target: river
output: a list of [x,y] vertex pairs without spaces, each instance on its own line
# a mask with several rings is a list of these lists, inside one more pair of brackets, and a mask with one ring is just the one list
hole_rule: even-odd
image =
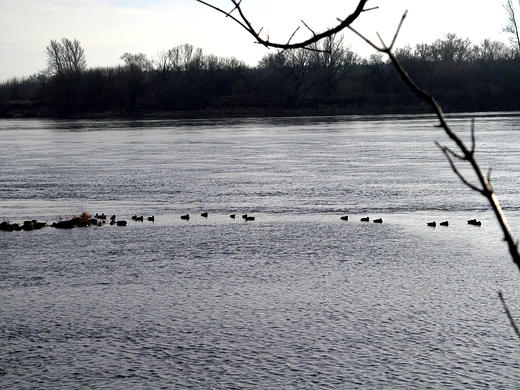
[[[454,174],[435,141],[451,146],[430,115],[179,120],[0,120],[0,222],[21,223],[33,219],[50,223],[86,212],[104,214],[128,221],[127,226],[105,225],[67,229],[44,228],[0,233],[0,387],[13,389],[84,388],[213,388],[217,389],[414,388],[513,388],[520,383],[520,344],[496,295],[502,290],[514,316],[520,319],[520,272],[512,263],[495,220],[484,198],[464,186]],[[477,158],[486,172],[490,166],[493,184],[514,232],[520,232],[520,113],[485,113],[450,116],[450,124],[470,143],[471,118],[475,118]],[[428,227],[427,222],[448,220],[449,226]],[[474,217],[482,222],[481,227],[466,224]],[[143,221],[132,220],[132,215],[145,216]],[[253,221],[243,220],[242,215],[255,216]]]

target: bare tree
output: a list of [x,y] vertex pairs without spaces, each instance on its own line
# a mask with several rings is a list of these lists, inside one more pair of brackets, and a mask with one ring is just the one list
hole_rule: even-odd
[[151,69],[151,62],[144,53],[132,54],[127,52],[123,54],[120,58],[124,61],[126,67],[133,71],[142,72],[140,73],[145,73]]
[[316,65],[319,82],[323,89],[324,95],[328,97],[332,95],[336,90],[340,81],[345,78],[349,72],[359,60],[358,56],[350,50],[350,46],[346,48],[343,41],[345,37],[341,34],[333,34],[324,38],[319,42],[311,44],[310,47],[313,51],[314,62]]
[[505,58],[507,54],[506,49],[506,45],[499,41],[493,41],[489,39],[484,39],[479,45],[475,45],[472,50],[472,54],[474,59],[488,62],[495,61]]
[[506,26],[502,30],[510,35],[510,41],[514,47],[516,52],[520,52],[520,36],[518,22],[516,17],[515,10],[513,3],[513,0],[506,0],[503,6],[507,14],[507,18],[508,18]]
[[429,44],[421,43],[416,45],[414,53],[418,60],[418,69],[422,76],[424,80],[426,80],[428,89],[431,89],[435,83],[439,75],[440,71],[440,66],[435,50],[434,46]]
[[82,74],[86,71],[86,62],[84,50],[78,40],[70,40],[62,37],[61,41],[51,40],[49,45],[46,49],[47,59],[47,68],[41,72],[40,83],[46,93],[51,100],[56,109],[62,114],[68,114],[77,111],[82,101],[82,95],[80,90],[81,78]]
[[379,53],[374,53],[369,56],[368,60],[365,60],[368,67],[370,71],[370,77],[377,81],[374,86],[373,93],[381,93],[388,94],[390,91],[389,85],[389,81],[392,76],[392,68],[388,66],[383,55]]
[[173,66],[170,55],[171,50],[167,50],[169,51],[164,51],[158,52],[156,56],[151,59],[151,65],[156,73],[163,82],[172,70]]
[[285,62],[289,69],[291,76],[291,80],[296,98],[304,97],[309,87],[309,79],[315,67],[311,57],[311,52],[301,48],[284,52]]
[[48,72],[55,75],[60,74],[71,74],[80,72],[86,70],[86,62],[84,50],[78,40],[74,39],[72,41],[66,38],[62,38],[61,43],[56,40],[51,40],[50,45],[46,47],[47,61],[47,68]]
[[133,54],[126,52],[120,58],[124,61],[125,65],[123,69],[123,78],[127,86],[128,94],[128,107],[129,111],[133,111],[136,105],[137,99],[141,92],[141,87],[148,73],[152,67],[152,63],[144,53]]
[[470,58],[471,50],[471,42],[469,38],[463,39],[458,37],[452,33],[447,33],[443,39],[437,39],[433,44],[434,52],[440,61],[446,64],[456,66],[462,62],[467,60]]

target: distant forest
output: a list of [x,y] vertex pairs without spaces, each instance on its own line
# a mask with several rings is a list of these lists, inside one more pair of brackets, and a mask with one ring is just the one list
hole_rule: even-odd
[[[103,68],[88,68],[84,51],[79,41],[66,39],[52,41],[46,49],[47,68],[39,73],[26,78],[14,78],[0,83],[0,117],[98,117],[252,115],[325,114],[358,114],[423,112],[428,110],[408,90],[391,64],[377,53],[364,60],[346,45],[342,35],[336,35],[308,49],[267,53],[256,66],[249,66],[239,59],[218,57],[187,44],[178,46],[149,58],[143,54],[124,53],[121,57],[123,65]],[[501,42],[488,40],[476,44],[452,34],[448,34],[432,43],[401,47],[395,52],[403,66],[420,87],[434,95],[446,112],[520,110],[520,54]]]

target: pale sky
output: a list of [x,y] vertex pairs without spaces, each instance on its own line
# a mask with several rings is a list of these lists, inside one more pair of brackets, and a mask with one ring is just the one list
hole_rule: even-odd
[[[45,50],[51,40],[65,38],[79,40],[85,51],[88,68],[122,64],[120,58],[126,51],[133,54],[144,53],[150,58],[158,53],[186,43],[202,49],[204,53],[236,58],[254,66],[268,50],[258,45],[248,33],[223,15],[191,0],[0,0],[0,82],[13,77],[29,76],[46,68]],[[398,48],[407,44],[430,43],[448,33],[454,33],[463,38],[469,38],[476,44],[487,38],[507,42],[507,35],[501,31],[508,19],[502,5],[503,1],[449,0],[424,1],[418,0],[370,0],[368,5],[380,8],[363,14],[352,26],[376,40],[376,31],[389,42],[403,13],[408,9],[408,15],[397,42]],[[301,24],[301,19],[316,32],[337,24],[336,18],[345,18],[354,10],[357,0],[327,0],[313,1],[291,0],[242,0],[243,9],[255,27],[263,27],[263,34],[269,34],[270,40],[286,41],[299,24],[303,26],[294,39],[308,37],[306,28]],[[349,31],[345,31],[344,41],[350,44],[353,51],[366,58],[374,51]],[[208,0],[230,10],[229,0]]]

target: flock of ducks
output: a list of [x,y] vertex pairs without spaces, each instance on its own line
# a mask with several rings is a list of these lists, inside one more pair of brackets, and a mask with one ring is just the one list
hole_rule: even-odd
[[[482,225],[481,221],[475,220],[477,219],[470,219],[472,220],[467,220],[467,223],[470,225],[476,226],[480,226]],[[434,221],[432,221],[427,223],[427,226],[432,227],[436,227],[437,225],[438,224]],[[448,221],[444,221],[439,223],[440,226],[449,226],[449,222]]]
[[[104,213],[100,214],[96,213],[95,216],[95,222],[96,220],[98,226],[104,225],[107,218],[107,217]],[[126,226],[128,221],[124,220],[116,220],[116,215],[112,215],[110,218],[110,224],[112,225],[116,224],[118,226]],[[134,215],[130,218],[135,221],[144,221],[144,216],[140,216]],[[153,215],[148,217],[147,216],[147,220],[153,222],[155,221],[155,217]]]
[[[370,222],[370,217],[363,217],[359,220],[362,222]],[[382,218],[378,218],[373,220],[373,223],[383,223],[383,222]],[[343,220],[348,221],[349,219],[348,215],[344,215],[346,216],[341,216],[340,219]]]
[[[255,219],[255,217],[247,214],[243,214],[242,217],[245,221],[254,221]],[[187,220],[191,219],[189,214],[184,214],[186,215],[181,215],[180,219]],[[202,217],[207,218],[209,214],[207,213],[209,212],[204,212],[200,214],[201,216]],[[230,217],[231,219],[235,219],[236,218],[236,214],[231,214]]]
[[[142,216],[133,215],[132,218],[132,220],[139,221],[144,221],[144,217]],[[148,219],[147,220],[152,222],[155,221],[155,217],[154,216],[150,216],[146,218]]]
[[[106,223],[107,217],[104,213],[100,214],[96,213],[93,219],[85,212],[82,217],[74,217],[69,220],[55,222],[50,226],[58,228],[68,228],[88,226],[101,226]],[[16,223],[12,224],[6,221],[0,223],[0,230],[6,231],[21,230],[30,230],[39,229],[43,227],[48,226],[46,222],[40,222],[34,220],[30,221],[26,221],[21,225]],[[127,220],[117,220],[116,215],[111,215],[109,225],[126,226]],[[475,219],[467,220],[468,225],[481,226],[481,221]],[[254,221],[256,217],[244,213],[241,218],[246,221]],[[131,219],[135,221],[145,221],[145,216],[132,215]],[[426,223],[428,227],[437,227],[436,221],[431,221]],[[183,220],[190,220],[190,214],[186,214],[179,216]],[[382,218],[376,218],[371,222],[380,224],[383,223]],[[370,217],[361,217],[360,222],[370,222]],[[146,221],[155,222],[155,216],[147,216]],[[439,222],[439,226],[450,226],[448,221]],[[344,215],[339,218],[345,221],[349,220],[349,215]],[[203,212],[199,215],[204,218],[208,218],[208,212]],[[228,216],[233,220],[237,217],[235,213]]]
[[[481,221],[479,221],[475,219],[470,219],[472,220],[467,220],[468,225],[481,226]],[[437,225],[436,221],[430,221],[432,222],[427,222],[427,226],[432,227],[436,227]],[[362,222],[369,222],[371,218],[367,217],[363,217],[359,220]],[[449,221],[444,221],[439,223],[440,226],[449,226]],[[345,215],[340,217],[341,220],[348,221],[349,219],[348,215]],[[375,223],[383,223],[383,220],[380,218],[372,220]]]

